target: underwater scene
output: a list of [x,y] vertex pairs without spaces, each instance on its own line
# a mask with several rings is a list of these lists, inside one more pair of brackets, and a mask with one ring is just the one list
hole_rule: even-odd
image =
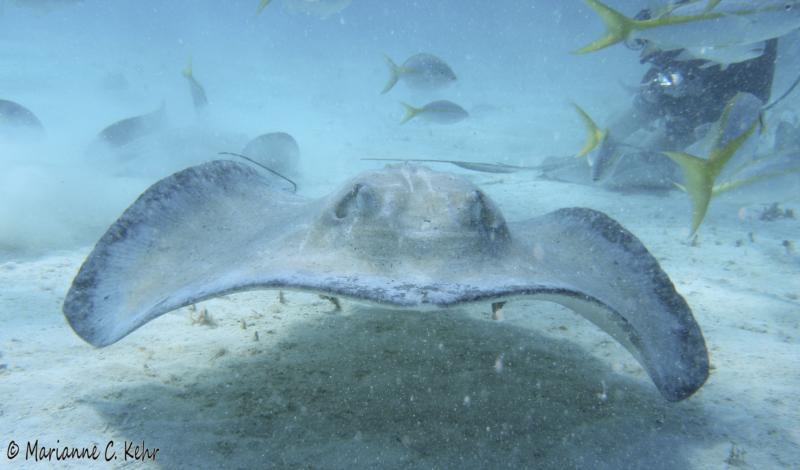
[[800,469],[800,0],[228,0],[0,0],[0,468],[297,469],[385,468]]

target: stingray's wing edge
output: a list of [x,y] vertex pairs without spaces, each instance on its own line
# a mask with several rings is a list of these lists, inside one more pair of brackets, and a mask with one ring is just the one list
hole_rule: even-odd
[[306,199],[277,188],[267,177],[246,165],[229,161],[217,160],[180,171],[155,183],[138,198],[103,235],[79,270],[65,299],[62,310],[69,324],[80,337],[98,347],[113,343],[148,321],[166,312],[203,299],[221,295],[237,282],[258,257],[254,250],[272,243],[303,222],[309,203]]
[[[670,401],[679,401],[691,395],[703,385],[708,377],[709,361],[704,338],[685,299],[680,295],[657,261],[637,238],[613,219],[598,211],[582,208],[565,208],[522,223],[511,225],[522,254],[513,259],[523,259],[516,268],[532,266],[532,270],[544,271],[547,278],[580,295],[555,296],[551,300],[562,304],[582,315],[608,333],[629,350],[645,369],[663,396]],[[581,301],[581,295],[598,302]]]

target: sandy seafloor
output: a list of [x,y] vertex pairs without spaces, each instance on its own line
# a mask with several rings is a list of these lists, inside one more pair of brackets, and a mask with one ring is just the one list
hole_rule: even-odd
[[[46,145],[5,144],[3,157],[3,255],[0,266],[0,468],[45,468],[53,464],[7,459],[8,442],[79,446],[115,444],[117,461],[59,461],[59,468],[470,468],[799,468],[800,452],[800,255],[783,242],[800,243],[800,217],[761,221],[760,214],[773,202],[800,215],[800,191],[791,182],[736,191],[714,200],[696,244],[688,243],[689,202],[682,192],[613,192],[598,187],[540,179],[533,172],[504,175],[477,174],[440,165],[435,168],[459,173],[475,182],[495,201],[509,221],[517,221],[563,207],[584,206],[607,212],[643,241],[689,303],[707,341],[713,369],[707,383],[691,399],[667,404],[629,353],[588,321],[555,304],[517,301],[504,306],[502,320],[492,320],[488,303],[438,312],[395,312],[345,303],[341,312],[311,293],[286,292],[284,304],[273,290],[235,294],[196,305],[212,315],[216,326],[194,324],[188,307],[162,316],[110,347],[96,350],[74,335],[61,314],[61,305],[75,273],[103,230],[145,186],[181,167],[213,158],[214,152],[239,146],[259,129],[250,118],[263,112],[266,102],[292,111],[284,115],[266,114],[262,127],[291,131],[301,144],[304,175],[299,178],[300,192],[314,197],[328,193],[362,170],[380,167],[359,158],[408,156],[536,165],[544,155],[569,154],[582,143],[583,133],[566,100],[591,101],[600,85],[589,79],[570,93],[517,95],[515,89],[481,88],[479,79],[447,93],[472,105],[490,103],[485,115],[448,128],[415,123],[398,128],[398,96],[363,103],[339,99],[326,87],[291,96],[291,72],[267,74],[263,101],[249,101],[227,89],[225,70],[205,78],[210,93],[216,91],[219,116],[200,123],[185,119],[158,145],[192,155],[164,162],[162,148],[136,163],[125,162],[112,169],[77,162],[94,129],[133,108],[142,113],[157,106],[157,100],[136,103],[141,89],[110,108],[101,106],[77,130],[51,130]],[[326,84],[353,94],[360,85],[347,81],[361,67],[342,62]],[[122,461],[125,440],[159,450],[155,461]],[[370,53],[376,64],[367,68],[371,89],[379,90],[385,77],[379,54]],[[42,112],[45,122],[68,123],[55,107]],[[46,98],[20,85],[15,94],[43,104]],[[242,109],[234,123],[226,122],[224,104]],[[466,76],[487,71],[456,58]],[[609,93],[620,102],[629,99],[615,85]],[[780,112],[792,112],[800,101],[794,98]],[[515,74],[505,84],[530,83]],[[593,108],[607,115],[598,97]],[[783,68],[777,84],[787,83]]]

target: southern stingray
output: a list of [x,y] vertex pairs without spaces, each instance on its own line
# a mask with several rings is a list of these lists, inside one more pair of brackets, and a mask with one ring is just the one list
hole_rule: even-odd
[[293,289],[402,309],[426,310],[476,302],[499,304],[523,297],[555,302],[574,310],[602,328],[632,353],[667,400],[683,400],[702,386],[708,375],[708,356],[703,336],[687,304],[653,257],[636,237],[603,213],[583,208],[566,208],[520,222],[508,223],[493,202],[478,188],[464,178],[407,163],[361,174],[328,197],[313,200],[278,188],[269,176],[237,162],[216,161],[185,169],[154,184],[139,197],[105,233],[81,267],[64,302],[63,311],[76,334],[95,346],[110,345],[161,314],[205,299],[251,289]]

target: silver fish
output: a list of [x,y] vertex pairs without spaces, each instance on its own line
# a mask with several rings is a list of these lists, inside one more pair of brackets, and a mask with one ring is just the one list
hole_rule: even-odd
[[716,46],[692,47],[682,50],[676,59],[680,61],[697,60],[704,60],[710,62],[709,66],[720,65],[724,70],[729,65],[754,59],[762,56],[766,48],[766,40],[752,44],[726,46]]
[[401,103],[405,108],[405,115],[401,121],[402,125],[414,117],[419,116],[425,120],[436,123],[443,124],[451,124],[456,123],[465,119],[469,116],[468,112],[459,105],[447,100],[437,100],[429,103],[420,108],[414,107],[405,103]]
[[696,47],[726,47],[750,44],[782,36],[800,27],[800,0],[727,0],[707,2],[691,2],[670,8],[667,13],[650,19],[639,20],[628,17],[597,0],[584,0],[597,13],[606,25],[607,31],[603,37],[580,49],[576,53],[585,53],[598,50],[625,40],[641,39],[649,42],[661,50],[672,50]]
[[206,93],[203,87],[195,78],[193,74],[191,58],[187,67],[182,72],[183,76],[187,79],[195,108],[195,109],[199,110],[205,107],[208,103]]
[[442,88],[456,81],[457,77],[448,64],[441,59],[431,54],[421,53],[410,57],[400,66],[394,63],[391,58],[385,56],[390,73],[390,78],[383,90],[382,95],[386,93],[394,87],[397,82],[401,79],[411,88],[421,90],[433,90]]

